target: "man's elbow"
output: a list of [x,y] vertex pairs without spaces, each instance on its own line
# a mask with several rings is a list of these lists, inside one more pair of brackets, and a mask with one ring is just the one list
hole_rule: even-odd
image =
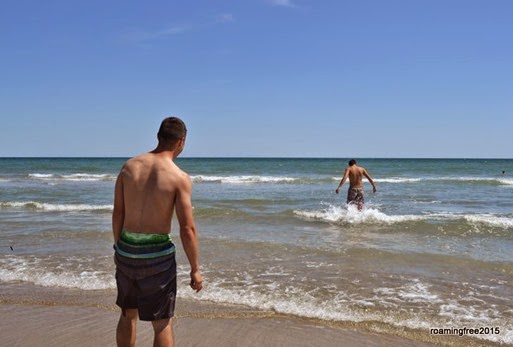
[[194,225],[188,225],[180,227],[180,238],[184,241],[192,241],[196,239],[197,238],[197,234],[196,229]]

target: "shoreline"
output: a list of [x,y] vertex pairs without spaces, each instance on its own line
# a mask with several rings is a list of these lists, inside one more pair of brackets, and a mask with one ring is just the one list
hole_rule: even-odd
[[[176,346],[319,346],[327,347],[344,345],[349,347],[372,346],[501,346],[500,344],[466,337],[444,336],[433,336],[426,332],[403,328],[396,328],[393,334],[381,328],[382,324],[378,322],[357,323],[353,322],[335,322],[292,316],[243,306],[191,300],[178,297],[173,324]],[[3,283],[0,295],[0,330],[7,333],[0,336],[0,344],[4,346],[22,345],[26,346],[41,345],[64,346],[115,346],[115,331],[120,309],[115,304],[116,291],[112,289],[106,290],[86,290],[43,287],[36,286],[25,283]],[[151,346],[153,335],[151,325],[147,322],[138,322],[137,346]]]

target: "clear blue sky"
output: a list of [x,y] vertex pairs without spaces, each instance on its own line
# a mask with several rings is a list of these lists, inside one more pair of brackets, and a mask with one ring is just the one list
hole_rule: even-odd
[[189,131],[185,156],[389,157],[482,157],[513,158],[513,0],[234,0],[172,1],[93,0],[85,1],[61,0],[2,0],[0,6],[0,156],[132,156],[155,147],[157,129],[164,116],[177,115],[186,121]]

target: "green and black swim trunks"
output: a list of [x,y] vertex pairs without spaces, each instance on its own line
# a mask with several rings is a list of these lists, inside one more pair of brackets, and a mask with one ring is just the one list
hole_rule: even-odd
[[130,232],[123,230],[118,241],[115,245],[116,281],[118,290],[116,303],[122,310],[129,309],[138,309],[140,319],[146,321],[152,321],[171,318],[174,314],[176,291],[176,270],[175,247],[169,234],[150,234]]

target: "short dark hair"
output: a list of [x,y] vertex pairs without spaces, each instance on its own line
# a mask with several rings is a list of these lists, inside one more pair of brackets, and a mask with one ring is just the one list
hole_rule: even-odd
[[352,166],[356,164],[356,160],[352,159],[349,161],[349,166]]
[[157,135],[159,142],[161,141],[171,143],[173,144],[177,142],[182,138],[186,137],[187,129],[184,122],[180,119],[176,117],[168,117],[163,120],[161,124]]

